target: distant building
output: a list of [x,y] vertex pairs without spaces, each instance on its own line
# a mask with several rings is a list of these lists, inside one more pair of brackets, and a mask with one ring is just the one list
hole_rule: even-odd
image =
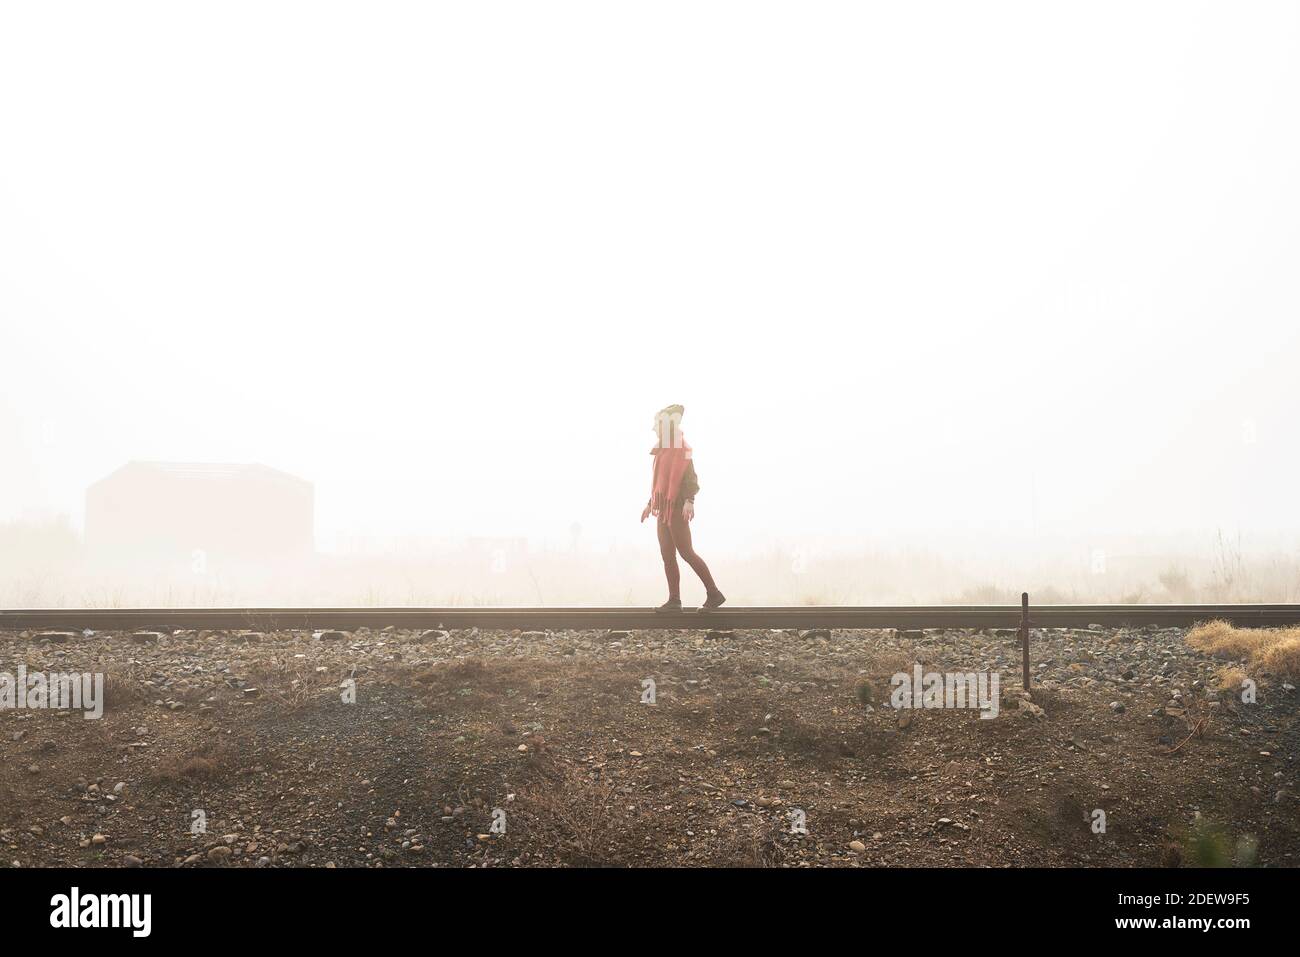
[[314,549],[314,487],[309,481],[260,465],[130,462],[89,487],[86,494],[85,530],[86,546],[92,553],[113,559],[171,563],[214,560],[271,560],[308,554]]

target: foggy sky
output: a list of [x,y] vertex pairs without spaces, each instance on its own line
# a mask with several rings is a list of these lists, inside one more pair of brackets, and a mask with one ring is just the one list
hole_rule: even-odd
[[5,4],[0,26],[0,520],[44,510],[80,516],[84,487],[131,459],[265,463],[316,483],[318,539],[325,545],[353,534],[569,536],[650,543],[637,518],[648,494],[653,412],[679,401],[701,480],[696,535],[720,551],[763,539],[835,535],[886,543],[972,537],[992,547],[1030,536],[1205,534],[1219,528],[1295,537],[1300,293],[1300,9],[1294,4],[794,4],[616,4]]

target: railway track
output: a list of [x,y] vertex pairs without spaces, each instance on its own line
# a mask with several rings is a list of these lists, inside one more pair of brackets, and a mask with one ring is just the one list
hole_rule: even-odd
[[[72,629],[102,631],[145,629],[245,629],[256,630],[396,628],[575,629],[753,629],[818,628],[863,629],[889,628],[910,629],[937,628],[1016,629],[1022,624],[1020,605],[936,606],[860,606],[732,607],[706,612],[657,613],[647,608],[611,607],[526,608],[507,607],[407,608],[311,608],[71,609],[0,610],[0,631]],[[1030,607],[1029,624],[1037,628],[1085,628],[1093,623],[1104,626],[1190,626],[1198,622],[1220,619],[1241,627],[1271,627],[1300,625],[1300,604],[1200,605],[1043,605]]]

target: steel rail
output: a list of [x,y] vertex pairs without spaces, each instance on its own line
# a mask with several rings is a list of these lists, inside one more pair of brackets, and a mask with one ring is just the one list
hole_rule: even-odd
[[[0,631],[66,630],[294,630],[380,628],[391,626],[404,629],[465,628],[541,630],[592,629],[902,629],[951,628],[1016,630],[1021,625],[1021,605],[913,605],[909,606],[854,606],[730,607],[709,611],[688,610],[674,613],[656,613],[653,609],[628,607],[284,608],[220,608],[154,609],[82,608],[0,611]],[[1187,627],[1201,621],[1222,620],[1243,627],[1272,627],[1300,625],[1300,604],[1204,604],[1196,605],[1033,605],[1029,621],[1034,628],[1086,628],[1090,625]]]

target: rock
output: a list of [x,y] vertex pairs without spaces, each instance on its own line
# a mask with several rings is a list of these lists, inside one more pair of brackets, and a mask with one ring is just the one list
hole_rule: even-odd
[[1119,701],[1112,701],[1109,705],[1110,709],[1116,714],[1123,713],[1126,709],[1125,705]]
[[162,633],[150,631],[137,631],[130,636],[133,643],[143,645],[156,643],[163,637]]
[[124,856],[123,861],[124,866],[129,867],[140,867],[143,863],[142,859],[134,855],[129,854]]
[[98,833],[92,836],[91,841],[91,846],[104,846],[107,842],[107,836]]
[[863,852],[866,850],[866,846],[861,840],[854,840],[849,843],[849,849],[855,852]]
[[347,640],[348,636],[345,632],[334,630],[325,630],[317,633],[315,637],[321,641],[340,641]]
[[809,629],[799,633],[800,639],[807,640],[824,639],[828,640],[832,637],[829,629]]
[[207,857],[208,861],[216,865],[224,865],[231,859],[232,851],[230,847],[222,845],[218,845],[207,852]]
[[56,631],[40,632],[34,636],[34,640],[59,644],[63,644],[79,636],[74,632]]
[[709,640],[722,640],[729,639],[733,636],[733,632],[730,630],[710,630],[706,632],[705,638]]

